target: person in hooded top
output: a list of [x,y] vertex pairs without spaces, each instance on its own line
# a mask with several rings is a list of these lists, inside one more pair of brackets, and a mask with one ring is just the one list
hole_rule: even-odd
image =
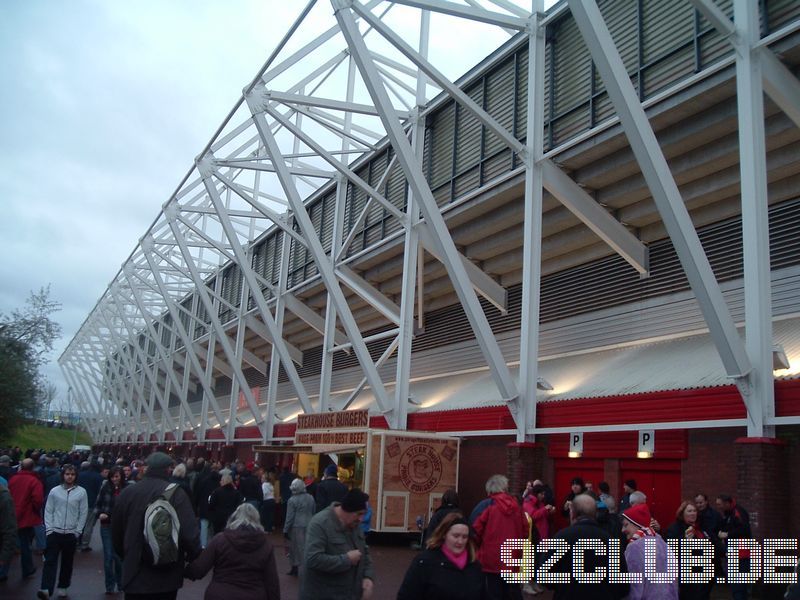
[[461,512],[459,505],[459,498],[456,490],[452,488],[445,491],[442,495],[440,505],[436,510],[431,517],[428,525],[424,531],[423,536],[423,547],[427,541],[445,517],[449,514],[455,512]]
[[205,591],[204,600],[280,600],[280,586],[273,547],[260,522],[259,514],[256,508],[246,503],[238,506],[229,519],[225,530],[213,538],[205,550],[186,569],[186,576],[194,580],[203,578],[213,568],[212,579]]
[[461,512],[449,512],[441,520],[428,539],[427,548],[414,558],[405,576],[397,595],[397,600],[483,600],[487,597],[480,563],[476,560],[474,547],[470,539],[469,527]]
[[475,542],[478,548],[477,557],[484,573],[487,598],[491,600],[508,598],[515,599],[522,598],[519,584],[506,582],[500,572],[507,567],[500,559],[500,548],[506,539],[528,539],[529,530],[527,518],[518,502],[508,492],[508,479],[502,475],[493,475],[487,481],[485,487],[489,501],[484,509],[475,519],[472,525]]
[[631,582],[628,600],[679,600],[679,586],[677,580],[670,583],[660,583],[651,581],[646,570],[647,562],[651,559],[646,559],[646,548],[649,543],[655,548],[655,565],[654,572],[661,574],[668,572],[668,564],[674,563],[677,576],[677,560],[661,536],[656,533],[650,526],[651,516],[648,506],[644,504],[637,504],[623,511],[622,530],[629,542],[625,550],[625,558],[629,573],[638,573],[642,574],[641,582]]
[[290,489],[293,495],[287,504],[286,518],[284,525],[284,537],[290,541],[290,553],[291,569],[287,574],[297,576],[304,556],[306,531],[309,522],[314,515],[315,503],[314,498],[308,492],[303,480],[298,478],[291,483]]

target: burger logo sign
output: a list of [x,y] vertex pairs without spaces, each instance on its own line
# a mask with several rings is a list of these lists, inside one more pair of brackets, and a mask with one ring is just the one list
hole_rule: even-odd
[[407,448],[400,458],[399,467],[399,473],[402,484],[410,491],[416,493],[424,493],[433,489],[441,479],[442,473],[442,459],[434,448],[427,444],[418,443]]

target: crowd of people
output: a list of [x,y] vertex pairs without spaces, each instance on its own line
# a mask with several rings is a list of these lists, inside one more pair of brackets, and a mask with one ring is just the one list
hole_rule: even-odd
[[[303,479],[285,469],[237,461],[227,464],[200,458],[181,460],[158,451],[144,459],[96,454],[0,450],[0,581],[6,579],[14,556],[18,553],[22,578],[36,576],[35,553],[43,555],[39,600],[68,596],[75,553],[91,551],[92,531],[99,526],[104,559],[105,587],[109,596],[124,590],[126,600],[174,600],[185,579],[201,579],[212,572],[205,600],[279,599],[281,594],[273,539],[268,534],[282,532],[287,544],[291,576],[299,577],[301,600],[369,600],[373,593],[374,569],[366,540],[371,514],[368,495],[338,480],[336,464],[327,465],[320,482],[311,474]],[[647,600],[708,600],[718,574],[724,574],[728,541],[751,536],[748,512],[729,495],[719,495],[713,508],[704,493],[680,503],[672,523],[662,525],[652,517],[646,498],[633,480],[626,481],[618,502],[605,481],[595,487],[576,476],[562,502],[557,502],[553,490],[541,480],[530,481],[519,494],[511,494],[507,477],[497,474],[486,480],[486,497],[469,512],[462,507],[456,489],[447,490],[424,530],[422,551],[413,560],[398,591],[397,600],[521,600],[523,594],[537,595],[550,588],[556,600],[579,598]],[[667,541],[676,539],[706,539],[715,551],[714,575],[708,583],[658,582],[644,577],[624,583],[609,581],[590,582],[592,574],[614,565],[620,573],[643,574],[648,559],[660,574],[679,559]],[[502,549],[507,539],[528,540],[535,546],[547,540],[566,549],[560,557],[521,548]],[[584,540],[599,540],[605,551],[583,553],[585,577],[573,574],[573,552]],[[546,560],[550,572],[567,574],[557,583],[536,581]],[[733,600],[748,599],[748,586],[731,582],[729,587]],[[800,599],[800,590],[796,584],[788,588],[786,598]],[[748,571],[749,555],[740,550],[741,571]],[[555,525],[558,512],[570,521],[558,531]]]
[[273,544],[268,534],[282,531],[287,543],[292,575],[301,577],[301,598],[370,598],[373,571],[365,538],[371,513],[367,495],[338,481],[336,464],[327,465],[321,482],[312,476],[301,479],[288,468],[265,468],[252,462],[235,461],[226,464],[201,458],[181,460],[157,451],[145,459],[98,454],[0,449],[0,581],[6,580],[14,555],[19,554],[22,579],[33,578],[37,573],[34,554],[43,555],[39,600],[68,596],[76,551],[90,552],[94,528],[99,525],[104,557],[105,588],[108,595],[124,592],[126,599],[174,599],[185,578],[200,579],[214,571],[204,596],[208,600],[280,599],[280,587]]
[[[748,512],[729,495],[719,495],[712,508],[707,495],[699,492],[676,507],[675,520],[664,528],[651,514],[646,495],[637,489],[636,480],[626,480],[619,503],[606,482],[598,483],[598,489],[578,476],[571,481],[570,491],[558,505],[551,487],[539,480],[530,481],[518,496],[509,493],[507,477],[495,474],[485,484],[487,496],[469,514],[461,509],[455,489],[445,493],[425,532],[424,551],[413,560],[400,589],[397,599],[435,598],[445,600],[514,600],[543,593],[547,587],[553,591],[553,599],[708,600],[718,576],[725,576],[728,563],[727,548],[730,540],[752,537]],[[703,584],[648,576],[651,572],[664,574],[678,568],[682,546],[669,540],[707,540],[715,557],[710,566],[693,568],[693,573],[705,568]],[[532,545],[552,549],[526,556],[523,549],[506,549],[503,555],[503,542],[508,539],[527,539]],[[729,588],[732,600],[746,600],[749,596],[748,584],[731,582]],[[739,549],[734,560],[743,574],[750,571],[748,551]],[[800,584],[794,583],[786,590],[785,599],[800,600]],[[561,579],[539,585],[543,567]],[[598,549],[580,553],[581,573],[576,573],[573,549]],[[559,511],[570,523],[556,532],[554,517]],[[606,576],[613,569],[628,576],[626,582],[615,582]]]

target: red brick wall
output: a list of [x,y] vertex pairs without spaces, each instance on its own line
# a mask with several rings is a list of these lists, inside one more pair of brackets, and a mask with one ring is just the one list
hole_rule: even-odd
[[778,434],[780,438],[787,442],[786,451],[786,477],[791,505],[788,519],[789,529],[787,533],[782,533],[780,537],[800,538],[800,510],[797,510],[797,500],[800,496],[800,426],[778,428]]
[[738,473],[738,491],[737,500],[749,511],[751,528],[756,539],[785,537],[789,513],[789,492],[786,482],[786,442],[772,440],[764,444],[746,437],[736,442],[736,461]]
[[506,474],[509,479],[509,491],[514,495],[520,494],[525,488],[527,482],[542,477],[543,467],[546,452],[543,444],[525,444],[509,443],[506,448]]
[[505,436],[495,437],[467,437],[462,440],[461,445],[459,468],[459,496],[462,508],[467,516],[478,502],[486,497],[485,488],[486,481],[492,474],[506,474],[506,445],[514,439]]
[[[701,492],[706,493],[712,506],[717,495],[724,493],[737,496],[737,469],[734,440],[747,434],[745,428],[725,428],[716,430],[689,430],[689,447],[688,456],[682,465],[682,498],[686,499],[693,498],[696,493]],[[743,498],[743,506],[747,504]]]

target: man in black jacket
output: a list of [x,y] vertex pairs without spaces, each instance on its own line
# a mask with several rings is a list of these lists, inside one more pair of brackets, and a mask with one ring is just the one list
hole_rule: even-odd
[[[609,563],[608,556],[614,549],[609,547],[609,534],[596,522],[597,508],[595,499],[588,495],[582,494],[574,496],[570,506],[570,515],[571,525],[551,537],[565,540],[570,548],[550,569],[550,573],[569,573],[569,583],[557,584],[545,583],[545,587],[555,590],[553,600],[583,600],[589,598],[596,600],[620,600],[628,594],[630,586],[626,583],[609,583],[608,578]],[[573,564],[573,551],[578,540],[599,540],[605,550],[603,555],[598,555],[589,550],[583,553],[582,572],[589,575],[600,567],[607,568],[606,577],[600,583],[579,583],[576,579],[577,570]],[[537,553],[537,579],[542,578],[541,565],[549,555]],[[627,567],[622,549],[618,548],[619,556],[619,573],[627,573]]]
[[163,493],[168,484],[168,468],[172,463],[172,459],[164,453],[157,452],[150,455],[146,461],[147,468],[144,478],[134,485],[126,487],[120,494],[116,502],[111,524],[114,550],[122,559],[122,589],[125,593],[126,600],[144,600],[148,598],[174,599],[183,583],[185,560],[193,560],[200,552],[199,535],[190,499],[179,485],[170,499],[180,521],[179,548],[181,555],[176,563],[172,565],[154,567],[145,560],[144,515],[149,504]]
[[340,502],[348,492],[347,486],[338,480],[337,473],[337,467],[334,463],[326,467],[324,471],[324,478],[317,486],[315,502],[316,502],[316,513],[322,511],[334,502]]
[[77,548],[83,552],[87,552],[91,550],[90,544],[97,517],[94,512],[94,509],[99,490],[103,482],[103,478],[100,473],[97,465],[84,460],[81,466],[77,481],[77,485],[85,489],[87,495],[89,514]]

